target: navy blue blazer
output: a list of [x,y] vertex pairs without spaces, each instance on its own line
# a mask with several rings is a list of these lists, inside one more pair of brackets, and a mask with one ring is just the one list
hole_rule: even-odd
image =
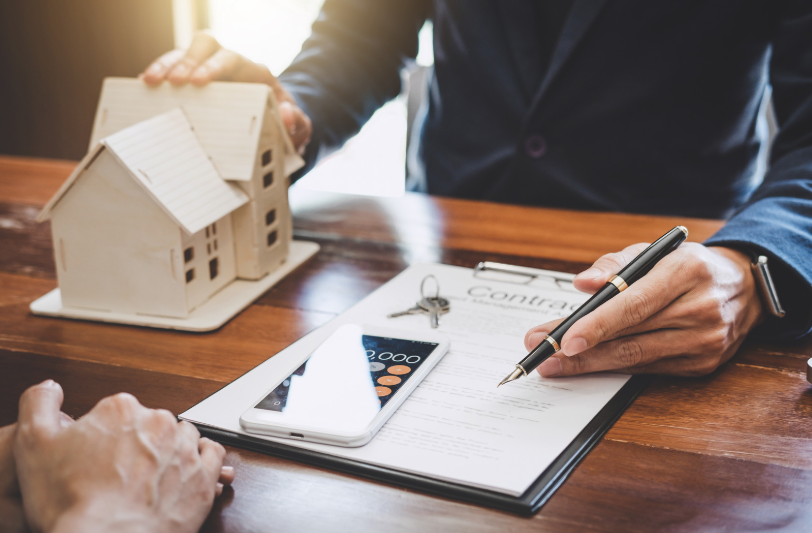
[[[787,317],[766,322],[757,333],[772,339],[794,339],[812,331],[812,2],[805,0],[690,0],[653,2],[644,0],[575,0],[547,68],[543,73],[532,48],[540,46],[530,0],[326,0],[310,37],[292,65],[279,77],[314,123],[313,136],[306,155],[311,166],[320,150],[340,145],[362,125],[377,108],[400,92],[399,69],[417,53],[417,33],[427,18],[433,19],[435,63],[428,114],[422,130],[421,152],[426,174],[426,189],[431,194],[545,206],[729,219],[725,227],[707,242],[768,253]],[[755,124],[766,86],[771,85],[780,131],[772,147],[770,166],[762,182],[755,166],[764,139]]]

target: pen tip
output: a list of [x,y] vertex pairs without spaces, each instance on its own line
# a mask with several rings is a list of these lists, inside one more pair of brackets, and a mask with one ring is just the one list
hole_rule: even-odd
[[519,378],[523,374],[523,370],[517,364],[517,368],[501,382],[497,386],[497,388],[505,384],[515,380]]

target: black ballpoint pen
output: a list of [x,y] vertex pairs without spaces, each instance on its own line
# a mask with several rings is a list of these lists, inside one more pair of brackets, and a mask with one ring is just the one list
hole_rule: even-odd
[[611,299],[646,274],[664,257],[679,246],[688,237],[688,230],[682,226],[677,226],[650,245],[617,274],[611,277],[607,283],[549,334],[521,361],[517,365],[513,372],[504,379],[497,387],[515,380],[522,376],[526,376],[543,362],[560,350],[560,343],[565,334],[574,323]]

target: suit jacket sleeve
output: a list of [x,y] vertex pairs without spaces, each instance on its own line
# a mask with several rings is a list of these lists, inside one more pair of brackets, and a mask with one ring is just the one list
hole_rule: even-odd
[[798,1],[784,6],[776,26],[770,68],[770,81],[773,88],[773,100],[780,131],[773,144],[769,169],[762,184],[747,203],[734,214],[723,228],[705,244],[750,248],[768,256],[778,295],[788,315],[781,319],[771,318],[753,332],[754,336],[774,340],[793,340],[809,333],[812,328],[812,3]]
[[418,33],[430,13],[430,0],[326,0],[318,17],[312,27],[312,33],[291,65],[279,77],[281,83],[292,93],[298,104],[313,122],[313,133],[305,154],[306,165],[295,178],[312,168],[320,151],[341,146],[345,140],[357,132],[377,108],[399,94],[401,85],[400,70],[405,60],[417,56]]

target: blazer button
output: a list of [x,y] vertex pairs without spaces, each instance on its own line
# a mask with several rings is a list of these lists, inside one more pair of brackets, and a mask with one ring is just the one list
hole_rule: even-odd
[[541,135],[532,135],[526,139],[524,144],[525,152],[532,158],[541,158],[546,152],[546,141]]

